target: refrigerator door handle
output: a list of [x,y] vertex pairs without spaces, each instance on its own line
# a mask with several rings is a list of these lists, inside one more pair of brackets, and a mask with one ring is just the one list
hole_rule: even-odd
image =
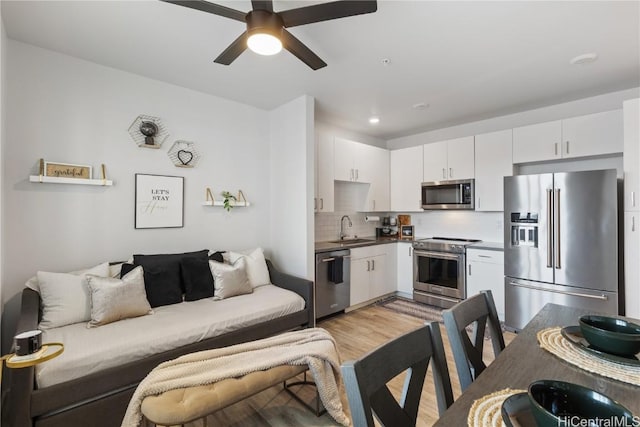
[[536,290],[542,290],[542,291],[555,293],[573,296],[588,298],[601,300],[608,301],[608,296],[603,294],[601,295],[594,295],[572,292],[564,291],[537,287],[518,283],[509,280],[509,284],[513,286],[519,287]]
[[553,237],[553,228],[552,226],[553,222],[552,211],[553,207],[552,196],[552,189],[547,189],[547,218],[548,222],[547,231],[547,268],[553,268],[553,251],[552,247]]
[[554,223],[555,233],[555,237],[554,241],[555,245],[555,269],[561,269],[561,256],[560,252],[561,250],[560,227],[561,227],[560,220],[560,208],[561,210],[560,201],[560,189],[555,189],[555,204],[554,208],[555,214]]

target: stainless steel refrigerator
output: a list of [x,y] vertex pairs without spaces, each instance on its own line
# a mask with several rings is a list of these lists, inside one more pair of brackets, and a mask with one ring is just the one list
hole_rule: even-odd
[[514,176],[504,178],[504,215],[505,327],[519,331],[548,302],[589,309],[610,314],[617,314],[619,281],[618,268],[618,197],[616,169]]

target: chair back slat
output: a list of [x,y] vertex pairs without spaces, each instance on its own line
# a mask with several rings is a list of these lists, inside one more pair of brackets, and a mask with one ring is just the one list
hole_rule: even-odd
[[[465,300],[442,313],[457,369],[461,387],[463,391],[483,372],[486,366],[483,360],[483,353],[486,328],[488,327],[495,357],[505,348],[504,338],[491,291],[486,290]],[[474,325],[471,337],[467,331],[468,325]]]
[[[375,349],[357,360],[346,362],[341,366],[354,427],[374,427],[373,415],[377,418],[381,425],[389,427],[410,427],[415,426],[423,387],[429,364],[432,363],[439,413],[443,412],[454,402],[439,325],[435,322],[429,322],[424,326],[390,341]],[[386,384],[402,372],[407,372],[400,402],[395,399]]]

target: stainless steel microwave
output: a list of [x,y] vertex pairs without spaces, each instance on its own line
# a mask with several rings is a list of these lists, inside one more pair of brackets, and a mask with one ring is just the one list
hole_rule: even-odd
[[466,180],[456,180],[429,182],[422,183],[422,192],[421,197],[423,210],[458,210],[462,209],[471,210],[475,209],[475,184],[474,179],[468,179]]

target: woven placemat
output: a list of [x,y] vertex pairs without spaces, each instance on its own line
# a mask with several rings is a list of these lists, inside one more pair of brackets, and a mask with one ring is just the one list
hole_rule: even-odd
[[512,395],[527,391],[523,390],[511,389],[507,388],[485,396],[479,399],[475,400],[469,412],[467,422],[469,427],[506,427],[502,419],[501,410],[502,405],[505,400]]
[[562,336],[560,327],[553,327],[542,330],[537,333],[537,338],[541,347],[563,360],[586,371],[633,385],[640,386],[640,367],[628,366],[603,359],[575,346]]

